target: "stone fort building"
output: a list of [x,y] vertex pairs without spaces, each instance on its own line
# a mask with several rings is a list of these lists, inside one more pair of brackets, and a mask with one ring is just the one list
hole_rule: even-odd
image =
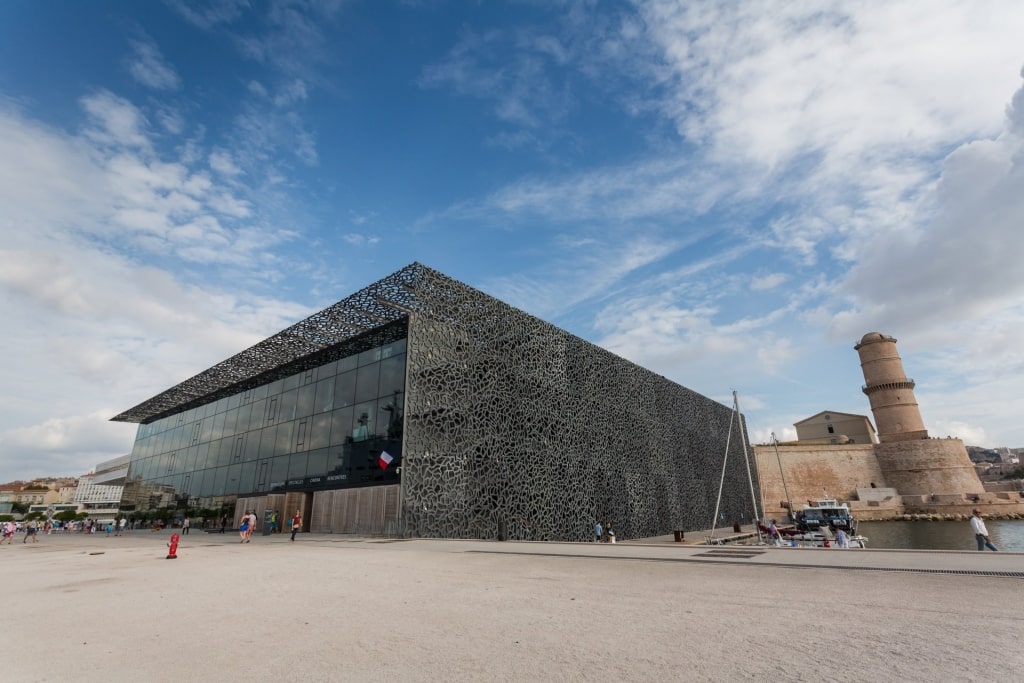
[[970,514],[971,507],[981,507],[988,513],[1023,513],[1022,493],[986,491],[975,470],[962,441],[954,438],[929,438],[914,394],[915,382],[907,377],[893,337],[875,331],[865,335],[854,348],[858,352],[865,381],[862,390],[869,400],[877,429],[877,443],[837,438],[834,445],[822,442],[762,445],[754,448],[766,517],[786,517],[786,490],[794,508],[798,510],[805,500],[820,498],[825,491],[830,496],[848,502],[858,519],[883,519],[910,513],[933,514]]

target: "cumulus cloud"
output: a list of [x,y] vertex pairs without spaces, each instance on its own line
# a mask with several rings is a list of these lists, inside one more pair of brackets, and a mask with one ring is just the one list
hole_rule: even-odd
[[[217,180],[230,170],[230,150],[209,151],[188,161],[158,151],[141,108],[106,90],[81,98],[85,123],[77,134],[42,125],[11,106],[0,108],[0,230],[6,237],[0,252],[0,298],[7,332],[0,339],[0,353],[15,360],[4,380],[21,389],[0,396],[0,454],[6,477],[82,473],[101,460],[130,451],[132,427],[106,424],[112,415],[233,354],[312,312],[308,308],[246,290],[240,283],[267,279],[281,263],[276,247],[294,238],[294,233],[262,222],[251,199]],[[233,270],[231,295],[218,286],[217,270],[189,271],[187,263]],[[30,408],[46,404],[53,416],[40,421]],[[205,168],[204,159],[220,170],[214,177]]]

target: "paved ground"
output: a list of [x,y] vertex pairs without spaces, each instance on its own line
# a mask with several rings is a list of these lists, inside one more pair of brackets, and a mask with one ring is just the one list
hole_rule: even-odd
[[165,560],[167,533],[133,532],[126,537],[43,536],[37,545],[0,546],[0,572],[5,590],[5,651],[0,674],[7,681],[636,681],[1021,681],[1024,658],[1018,645],[1024,629],[1024,554],[693,546],[655,540],[649,543],[583,544],[368,539],[303,533],[294,544],[284,534],[239,545],[236,534],[184,536],[177,560]]

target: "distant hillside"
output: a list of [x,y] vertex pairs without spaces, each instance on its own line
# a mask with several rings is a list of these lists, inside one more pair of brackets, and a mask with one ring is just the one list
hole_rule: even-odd
[[1003,448],[1001,447],[997,449],[974,446],[966,446],[969,457],[972,462],[979,463],[983,462],[998,463],[1003,462],[1005,456],[1011,453],[1019,457],[1024,456],[1024,448]]

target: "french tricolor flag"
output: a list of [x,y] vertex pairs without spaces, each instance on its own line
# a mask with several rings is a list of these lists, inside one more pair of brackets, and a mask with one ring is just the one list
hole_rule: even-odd
[[379,457],[378,461],[379,465],[382,470],[386,469],[393,460],[395,458],[385,451],[382,451]]

